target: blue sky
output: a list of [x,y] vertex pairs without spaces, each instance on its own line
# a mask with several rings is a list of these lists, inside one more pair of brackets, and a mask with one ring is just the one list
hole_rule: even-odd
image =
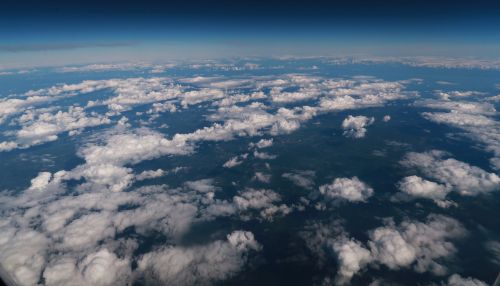
[[234,56],[267,56],[284,54],[305,55],[345,55],[360,54],[400,56],[412,56],[429,55],[498,57],[500,53],[500,4],[490,1],[441,1],[435,3],[407,0],[375,1],[360,0],[352,1],[293,1],[285,3],[278,1],[161,1],[108,1],[103,3],[96,1],[6,1],[0,12],[0,67],[15,67],[72,64],[106,61],[139,60],[161,60],[207,58]]

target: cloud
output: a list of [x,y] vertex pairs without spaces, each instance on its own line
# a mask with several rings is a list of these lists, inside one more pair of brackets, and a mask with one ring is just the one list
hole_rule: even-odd
[[378,267],[382,265],[392,270],[398,270],[402,268],[410,268],[420,273],[429,272],[435,275],[444,275],[448,272],[442,261],[451,258],[456,252],[456,248],[451,241],[464,237],[467,233],[464,227],[455,219],[440,215],[430,214],[424,222],[406,219],[397,225],[390,221],[386,225],[374,229],[368,232],[369,239],[366,244],[349,237],[338,222],[328,226],[320,224],[313,225],[303,236],[309,248],[321,261],[329,258],[332,252],[339,265],[337,271],[336,284],[348,284],[352,277],[368,266]]
[[385,115],[383,118],[383,122],[387,122],[391,120],[391,116],[389,115]]
[[289,180],[296,185],[302,187],[306,189],[313,189],[314,185],[315,172],[313,171],[295,171],[297,172],[289,173],[284,173],[283,172],[282,177],[287,179]]
[[338,262],[340,266],[337,272],[338,276],[337,275],[336,283],[342,285],[348,283],[354,275],[362,270],[372,259],[370,251],[361,245],[361,243],[355,240],[351,239],[341,239],[334,242],[332,247],[337,257]]
[[150,179],[161,177],[165,175],[166,173],[167,172],[161,169],[156,169],[158,170],[147,170],[142,172],[136,176],[136,180],[140,181]]
[[262,182],[263,183],[269,183],[271,180],[271,176],[270,174],[266,174],[262,172],[256,172],[253,178],[258,181]]
[[397,194],[392,198],[395,200],[410,200],[414,198],[423,198],[430,199],[434,201],[439,205],[443,207],[449,206],[451,202],[445,200],[445,198],[451,190],[451,187],[448,185],[443,185],[430,181],[424,179],[420,177],[412,175],[404,178],[397,183],[398,189],[402,192]]
[[373,123],[375,119],[373,117],[369,118],[364,116],[353,116],[349,115],[342,123],[342,127],[345,131],[343,133],[344,136],[354,138],[363,138],[365,135],[367,131],[366,127],[372,124],[374,124]]
[[[120,277],[128,277],[131,263],[136,257],[133,247],[120,245],[121,237],[129,231],[138,235],[129,238],[131,246],[140,243],[139,237],[155,232],[166,240],[165,245],[159,248],[161,254],[178,253],[191,265],[195,265],[195,278],[189,272],[192,268],[182,266],[178,275],[166,277],[167,281],[176,281],[182,277],[190,279],[206,278],[210,281],[223,279],[238,271],[239,267],[227,266],[231,260],[226,257],[207,263],[215,255],[227,252],[238,262],[242,249],[255,249],[243,241],[251,241],[250,235],[236,235],[225,241],[215,242],[216,247],[190,249],[176,244],[194,223],[207,221],[226,216],[241,220],[257,219],[271,220],[288,214],[299,207],[282,203],[282,198],[276,191],[264,189],[244,189],[228,199],[219,198],[218,189],[210,179],[187,182],[176,188],[161,185],[134,188],[134,181],[159,176],[163,171],[151,170],[140,173],[133,169],[136,164],[165,156],[188,155],[194,152],[199,142],[232,140],[237,137],[287,134],[296,130],[304,123],[319,114],[339,110],[332,105],[325,107],[322,103],[347,96],[353,100],[347,108],[357,108],[383,105],[387,102],[414,95],[404,91],[404,84],[397,82],[390,83],[372,79],[355,79],[344,82],[295,74],[294,76],[253,78],[244,82],[221,82],[200,89],[194,83],[183,86],[168,78],[139,78],[84,81],[76,84],[62,84],[0,99],[0,120],[4,120],[15,114],[25,113],[9,123],[26,128],[39,124],[41,133],[34,137],[26,137],[26,142],[40,142],[53,138],[62,132],[77,132],[84,127],[97,126],[93,120],[111,118],[138,105],[153,104],[143,108],[153,110],[147,116],[182,106],[188,108],[192,105],[210,102],[216,110],[206,117],[212,124],[189,133],[180,133],[167,136],[146,128],[130,129],[124,120],[117,126],[96,134],[82,145],[77,154],[84,162],[72,169],[52,173],[42,172],[34,178],[29,188],[14,194],[5,193],[0,196],[0,202],[8,217],[2,217],[0,227],[5,235],[0,241],[2,266],[20,283],[36,284],[42,276],[65,285],[65,273],[81,281],[90,281],[103,273],[118,273],[110,284],[120,284]],[[266,93],[274,86],[293,87],[321,91],[313,106],[276,107]],[[108,90],[98,101],[88,103],[85,108],[75,107],[64,110],[36,108],[42,104],[78,96],[101,90]],[[328,189],[324,196],[362,202],[372,190],[358,180],[358,183],[346,183],[350,190]],[[171,270],[157,269],[147,261],[156,261],[155,252],[151,252],[150,259],[141,258],[145,266],[145,277],[156,277]],[[237,88],[242,85],[256,90],[249,98],[222,87]],[[106,105],[108,110],[105,115],[91,112],[91,108]],[[306,186],[306,174],[295,173],[294,180]],[[256,148],[269,147],[271,139],[264,139],[256,143]],[[255,157],[274,156],[254,149]],[[2,148],[8,149],[13,147],[12,141],[5,141]],[[197,259],[199,253],[207,254]]]
[[398,226],[386,226],[377,228],[370,232],[370,240],[368,244],[375,260],[391,269],[395,269],[412,266],[418,272],[425,272],[429,271],[437,275],[441,275],[446,273],[446,268],[437,260],[450,256],[456,252],[455,246],[447,240],[464,236],[466,232],[462,225],[454,219],[442,216],[430,215],[425,223],[408,221],[404,221]]
[[469,277],[465,277],[465,278],[457,274],[452,274],[449,278],[446,284],[443,283],[443,285],[450,286],[485,286],[489,285],[484,282],[474,278]]
[[479,168],[451,158],[445,158],[449,156],[444,152],[436,150],[422,153],[409,152],[401,162],[403,166],[416,169],[429,178],[434,179],[462,195],[476,195],[497,190],[500,188],[500,177],[493,173],[489,173]]
[[283,216],[289,214],[293,209],[284,204],[278,204],[281,200],[281,196],[277,193],[271,190],[265,189],[256,189],[248,188],[243,191],[241,191],[229,201],[223,200],[216,200],[207,207],[206,212],[207,216],[228,216],[237,215],[244,220],[248,220],[252,218],[251,214],[257,212],[259,216],[263,219],[271,221],[277,216]]
[[262,248],[251,232],[241,231],[235,231],[228,235],[225,241],[219,240],[206,245],[196,246],[187,248],[170,246],[162,248],[150,253],[143,255],[138,262],[138,268],[142,273],[146,281],[152,282],[153,281],[158,282],[164,285],[182,285],[205,284],[216,282],[230,277],[241,271],[248,259],[249,252],[258,251]]
[[251,148],[256,148],[260,149],[270,147],[273,145],[273,138],[269,138],[271,139],[262,139],[260,140],[256,143],[250,143],[249,146]]
[[265,152],[260,152],[256,150],[255,150],[253,154],[255,158],[261,159],[264,160],[269,160],[276,159],[277,157],[277,155],[273,155]]
[[119,259],[115,254],[104,248],[94,253],[89,254],[79,263],[70,257],[62,258],[51,263],[44,271],[43,276],[47,285],[108,285],[127,284],[131,276],[130,262],[126,259]]
[[109,118],[95,114],[88,116],[81,107],[71,107],[66,112],[59,111],[55,114],[47,113],[43,113],[35,115],[28,112],[24,116],[34,118],[31,120],[27,120],[21,125],[23,125],[22,129],[17,132],[16,137],[17,144],[22,148],[24,148],[42,143],[56,140],[58,138],[57,134],[69,131],[70,136],[74,132],[89,127],[93,127],[112,123]]
[[227,161],[223,164],[223,167],[228,168],[232,168],[237,166],[243,163],[244,160],[248,157],[248,153],[246,153],[241,155],[233,157]]
[[435,93],[440,99],[445,100],[450,100],[450,98],[458,98],[475,96],[480,95],[484,95],[484,93],[476,91],[446,91],[436,90]]
[[330,184],[326,184],[319,187],[319,195],[327,201],[332,200],[345,200],[351,202],[366,202],[367,199],[373,195],[373,189],[363,182],[356,177],[351,178],[337,178]]
[[213,192],[217,190],[217,187],[213,185],[215,184],[213,179],[200,179],[202,180],[184,182],[184,184],[187,188],[203,193]]

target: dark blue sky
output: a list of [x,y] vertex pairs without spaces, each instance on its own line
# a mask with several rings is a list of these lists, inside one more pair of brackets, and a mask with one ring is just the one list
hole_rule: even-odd
[[274,55],[278,53],[317,55],[327,55],[355,53],[382,55],[417,55],[500,56],[500,1],[413,1],[407,0],[373,1],[365,0],[343,1],[153,1],[19,1],[3,0],[0,14],[0,66],[27,65],[29,61],[34,64],[60,64],[109,60],[133,59],[140,60],[248,55]]

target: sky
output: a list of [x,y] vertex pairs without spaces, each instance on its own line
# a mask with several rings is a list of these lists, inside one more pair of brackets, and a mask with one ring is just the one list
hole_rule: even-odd
[[304,56],[332,56],[362,54],[389,56],[427,56],[500,57],[500,3],[496,1],[424,1],[402,0],[378,1],[359,0],[351,1],[178,1],[13,1],[3,1],[0,17],[0,68],[45,66],[125,60],[148,61],[253,56],[297,55]]

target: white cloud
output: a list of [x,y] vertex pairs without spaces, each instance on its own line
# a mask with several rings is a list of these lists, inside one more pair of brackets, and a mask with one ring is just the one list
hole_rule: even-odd
[[336,283],[341,285],[349,282],[354,275],[362,270],[372,259],[370,251],[361,245],[361,243],[355,240],[351,239],[341,239],[334,242],[332,247],[334,252],[336,253],[337,259],[340,266],[337,272],[337,276]]
[[115,254],[104,248],[96,252],[88,254],[82,261],[78,263],[73,259],[68,257],[57,260],[48,265],[43,274],[46,285],[107,285],[128,284],[131,277],[131,271],[128,259],[119,259]]
[[282,177],[287,179],[294,183],[296,185],[302,187],[306,189],[313,189],[314,185],[315,172],[313,171],[295,171],[297,172],[289,173],[284,173],[283,172]]
[[18,143],[23,146],[30,146],[42,143],[57,140],[59,132],[60,133],[68,131],[70,132],[83,129],[84,128],[97,126],[112,123],[109,118],[95,114],[88,116],[81,107],[70,107],[67,112],[58,111],[56,114],[47,113],[43,113],[35,115],[35,119],[30,122],[26,122],[21,130],[18,131],[16,135]]
[[486,286],[489,285],[480,280],[474,278],[468,277],[463,277],[457,274],[452,274],[449,278],[446,284],[442,284],[448,286]]
[[393,198],[397,200],[401,199],[424,198],[434,200],[437,204],[441,206],[445,206],[449,205],[449,202],[445,201],[445,198],[451,190],[450,186],[444,185],[439,184],[431,181],[426,180],[420,177],[414,175],[406,177],[399,181],[397,185],[401,193],[396,194]]
[[248,153],[247,153],[237,156],[231,158],[223,164],[223,167],[228,168],[232,168],[237,166],[243,163],[244,160],[248,157]]
[[214,184],[214,180],[212,179],[200,179],[202,180],[184,182],[186,183],[183,184],[190,189],[203,193],[213,192],[217,190],[217,188]]
[[255,158],[261,159],[264,160],[269,160],[276,159],[277,157],[277,155],[273,155],[265,152],[260,152],[256,150],[255,150],[253,154]]
[[443,100],[450,100],[450,98],[454,98],[459,97],[459,98],[466,97],[481,95],[484,95],[484,93],[476,91],[444,91],[438,90],[434,92],[436,93],[435,94]]
[[328,258],[333,251],[339,264],[337,271],[336,284],[345,284],[350,282],[351,278],[366,267],[383,265],[392,270],[398,270],[402,268],[411,268],[420,273],[430,272],[436,275],[444,275],[447,271],[446,267],[441,263],[445,260],[450,258],[457,252],[451,240],[459,239],[466,235],[466,230],[459,222],[451,218],[439,215],[429,215],[425,222],[406,220],[397,225],[391,221],[382,226],[369,231],[369,239],[365,245],[353,238],[349,238],[341,226],[337,223],[330,225],[315,224],[309,231],[305,232],[303,236],[310,250],[318,257],[320,262]]
[[410,221],[404,221],[398,226],[389,225],[375,229],[370,232],[370,240],[368,244],[375,260],[391,269],[395,269],[412,266],[418,272],[425,272],[429,271],[437,275],[441,275],[446,273],[446,267],[439,263],[439,259],[448,257],[454,254],[456,250],[453,244],[447,240],[464,236],[466,232],[462,225],[454,219],[442,216],[430,215],[425,223]]
[[251,232],[239,231],[235,231],[227,236],[227,241],[219,240],[206,245],[190,247],[166,247],[147,254],[143,255],[138,262],[138,268],[148,283],[160,283],[164,285],[182,285],[205,284],[212,283],[229,278],[242,270],[248,259],[248,254],[252,251],[259,251],[261,247]]
[[450,187],[455,191],[462,195],[476,195],[482,193],[498,190],[500,187],[500,177],[493,173],[489,173],[479,168],[451,158],[446,158],[447,154],[441,151],[435,150],[423,153],[418,153],[412,152],[408,153],[401,163],[406,167],[415,168],[424,174],[424,175]]
[[10,151],[14,149],[18,148],[18,144],[16,142],[12,141],[2,141],[4,142],[0,142],[0,152],[6,151]]
[[262,172],[256,172],[253,178],[258,181],[262,182],[263,183],[269,183],[271,180],[271,176],[270,174],[266,174]]
[[387,122],[391,120],[391,116],[389,115],[385,115],[383,118],[383,122]]
[[249,146],[251,148],[258,148],[260,149],[269,147],[273,145],[273,138],[269,138],[271,139],[262,139],[260,140],[256,143],[250,143]]
[[136,180],[140,181],[143,180],[151,179],[161,177],[165,175],[166,173],[167,172],[161,169],[156,169],[158,170],[147,170],[142,172],[136,176]]
[[337,178],[330,184],[326,184],[319,187],[319,194],[326,200],[345,200],[351,202],[366,202],[367,199],[373,195],[373,189],[363,182],[356,177],[350,178]]
[[364,116],[353,116],[349,115],[342,123],[342,127],[345,131],[343,132],[344,136],[354,138],[363,138],[365,135],[367,131],[366,127],[374,123],[374,119],[373,117],[369,118]]

